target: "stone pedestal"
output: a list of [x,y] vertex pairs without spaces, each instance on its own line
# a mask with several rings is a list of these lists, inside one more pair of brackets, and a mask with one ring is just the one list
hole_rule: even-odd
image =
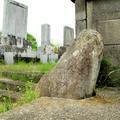
[[4,54],[4,58],[5,64],[14,64],[14,53],[12,52],[5,52]]

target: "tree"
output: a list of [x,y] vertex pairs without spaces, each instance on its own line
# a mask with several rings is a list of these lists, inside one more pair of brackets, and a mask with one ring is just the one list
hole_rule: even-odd
[[32,35],[28,33],[27,36],[27,40],[31,42],[32,44],[32,48],[33,50],[37,50],[37,45],[36,38]]

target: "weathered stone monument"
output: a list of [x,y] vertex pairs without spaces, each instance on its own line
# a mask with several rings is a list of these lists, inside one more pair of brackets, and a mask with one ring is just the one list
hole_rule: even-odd
[[64,46],[66,47],[71,45],[74,40],[74,29],[67,26],[65,26],[64,29]]
[[[26,48],[25,41],[27,37],[27,21],[28,11],[28,7],[25,5],[20,3],[13,0],[1,0],[0,3],[2,8],[0,10],[1,10],[0,13],[4,13],[2,14],[1,15],[1,21],[3,21],[2,26],[3,26],[1,32],[2,33],[0,37],[0,49],[0,53],[2,56],[3,54],[5,59],[5,63],[12,64],[14,59],[12,57],[13,57],[12,53],[8,53],[9,52],[13,52],[13,50],[16,54],[18,53],[17,51],[21,52],[20,51],[24,48],[22,47]],[[9,58],[8,56],[10,56],[10,60]],[[4,51],[4,52],[1,52],[2,51]],[[9,55],[11,54],[11,56]]]
[[120,65],[120,33],[120,0],[70,0],[74,2],[75,2],[76,16],[76,35],[78,38],[79,32],[80,32],[84,29],[92,29],[96,30],[101,34],[102,34],[105,47],[104,52],[104,56],[109,59],[110,59],[114,66],[115,65]]
[[91,30],[84,30],[77,39],[78,40],[74,41],[73,45],[67,49],[66,53],[62,56],[60,60],[56,66],[51,72],[46,75],[42,77],[38,84],[36,89],[40,94],[42,96],[57,97],[70,98],[77,99],[84,98],[92,96],[93,92],[94,91],[98,75],[103,53],[103,44],[101,36],[98,32]]
[[[25,5],[15,1],[11,0],[4,0],[4,6],[3,21],[3,25],[2,34],[3,38],[2,40],[2,44],[12,45],[13,41],[12,37],[13,38],[17,39],[16,40],[16,46],[22,48],[23,46],[23,39],[26,39],[27,35],[27,21],[28,7]],[[6,40],[7,42],[5,42],[5,38],[7,38],[7,40]]]
[[50,45],[50,25],[48,24],[43,24],[41,27],[41,46],[45,46]]

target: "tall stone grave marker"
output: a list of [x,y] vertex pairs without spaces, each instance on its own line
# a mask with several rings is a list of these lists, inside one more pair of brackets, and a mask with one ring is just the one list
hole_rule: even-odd
[[2,44],[6,44],[5,42],[5,38],[8,38],[9,36],[10,41],[9,39],[9,43],[6,43],[10,45],[11,45],[13,38],[16,39],[16,43],[17,47],[21,47],[19,48],[23,47],[23,39],[26,39],[27,35],[27,23],[28,7],[25,5],[20,3],[13,0],[4,0],[3,4],[4,3],[3,7],[4,6],[3,22],[2,36],[3,34]]
[[48,24],[43,24],[41,27],[41,46],[45,46],[50,45],[50,25]]
[[66,47],[71,45],[74,40],[74,29],[67,26],[65,26],[64,29],[64,46]]
[[42,54],[41,56],[40,54],[40,59],[41,63],[46,64],[44,63],[48,63],[48,55],[46,54]]

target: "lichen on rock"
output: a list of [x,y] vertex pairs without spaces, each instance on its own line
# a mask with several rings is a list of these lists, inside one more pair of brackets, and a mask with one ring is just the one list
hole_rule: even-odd
[[67,49],[66,53],[62,56],[60,60],[54,69],[46,75],[42,77],[38,84],[36,88],[37,91],[40,92],[41,96],[58,97],[66,98],[79,99],[84,98],[91,97],[95,88],[96,83],[98,75],[103,54],[103,43],[101,35],[96,31],[92,30],[86,30],[82,31],[76,41]]

